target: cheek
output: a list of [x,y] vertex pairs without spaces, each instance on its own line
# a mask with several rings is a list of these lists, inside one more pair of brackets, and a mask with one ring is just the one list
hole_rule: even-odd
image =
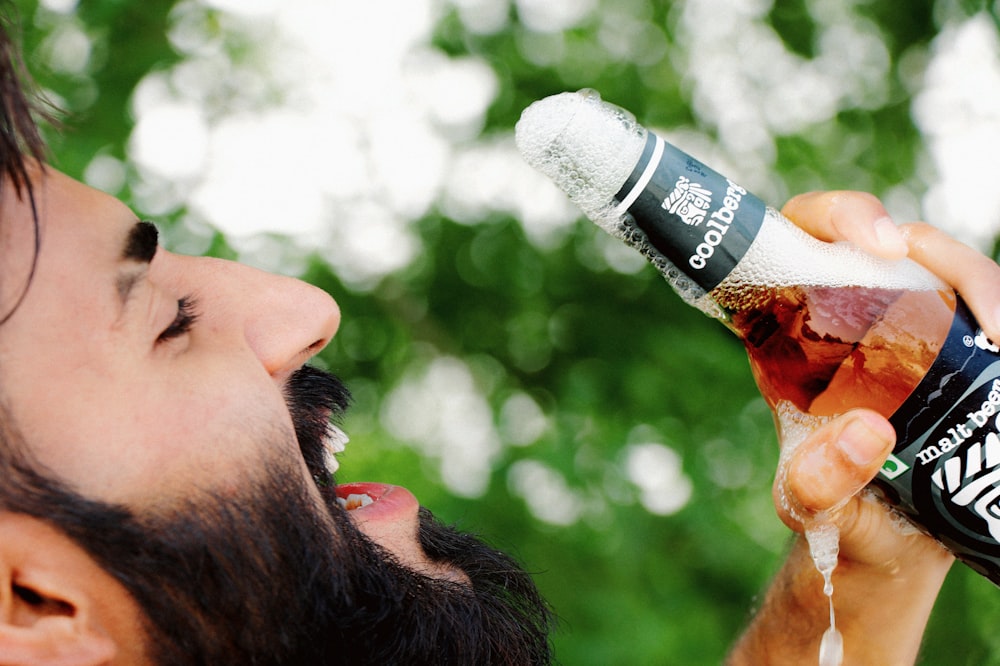
[[104,375],[84,381],[78,372],[71,392],[48,392],[54,404],[59,404],[58,417],[49,410],[29,409],[20,421],[34,453],[43,464],[83,494],[103,501],[133,503],[156,497],[179,497],[196,487],[212,487],[215,492],[230,493],[269,456],[298,450],[281,391],[265,376],[216,371],[209,365],[202,365],[186,377],[175,373],[157,378],[151,374],[124,381],[111,381]]
[[152,488],[160,495],[179,496],[195,487],[210,488],[224,495],[232,493],[245,483],[248,475],[260,470],[269,456],[297,450],[287,408],[280,392],[269,382],[258,383],[251,381],[236,382],[230,380],[214,386],[203,380],[180,391],[173,390],[151,395],[147,409],[142,410],[130,428],[137,436],[126,438],[133,442],[127,455],[132,476],[125,485],[135,493],[149,493]]

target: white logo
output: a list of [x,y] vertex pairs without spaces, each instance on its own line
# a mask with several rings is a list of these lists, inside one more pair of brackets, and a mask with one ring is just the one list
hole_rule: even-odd
[[989,339],[980,328],[974,340],[975,345],[980,349],[996,353],[1000,353],[1000,348]]
[[704,221],[708,210],[711,205],[711,191],[699,184],[691,181],[686,176],[680,176],[677,181],[673,190],[662,203],[661,207],[680,218],[686,224],[693,226],[698,226]]
[[991,536],[1000,542],[1000,459],[1000,438],[995,432],[989,434],[982,444],[976,443],[966,449],[964,456],[958,455],[946,460],[942,468],[938,468],[931,477],[934,483],[951,497],[951,502],[959,506],[969,507],[986,522]]

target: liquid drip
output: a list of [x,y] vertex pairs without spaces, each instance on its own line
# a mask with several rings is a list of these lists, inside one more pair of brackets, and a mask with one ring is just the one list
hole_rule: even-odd
[[833,594],[832,574],[836,567],[839,550],[839,530],[833,523],[827,522],[821,516],[810,521],[805,533],[815,566],[824,578],[824,593],[828,598],[829,606],[830,626],[822,637],[819,653],[819,666],[840,666],[843,662],[843,642],[841,634],[836,627]]
[[[843,662],[843,642],[841,634],[833,624],[825,633],[821,641],[819,661],[819,666],[840,666]],[[832,612],[832,599],[831,601],[831,614]]]
[[824,579],[824,594],[828,597],[830,625],[822,637],[818,657],[820,666],[840,666],[843,662],[843,638],[836,626],[833,593],[832,573],[836,567],[839,552],[839,528],[828,520],[826,513],[808,518],[785,492],[788,461],[792,454],[811,432],[830,419],[812,416],[798,410],[790,402],[782,401],[777,404],[775,410],[778,422],[781,441],[781,455],[777,473],[778,477],[779,501],[786,512],[805,526],[805,534],[814,564]]

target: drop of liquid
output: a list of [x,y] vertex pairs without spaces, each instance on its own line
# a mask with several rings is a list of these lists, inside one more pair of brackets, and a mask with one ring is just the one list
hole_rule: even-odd
[[824,634],[821,643],[819,655],[819,666],[840,666],[843,662],[843,641],[840,632],[832,625]]
[[806,526],[805,534],[815,566],[824,578],[824,594],[828,597],[829,607],[830,625],[822,637],[819,653],[819,666],[840,666],[843,662],[843,640],[835,622],[835,613],[832,596],[833,592],[832,574],[836,567],[839,550],[839,530],[835,524],[825,521],[823,516],[818,516]]

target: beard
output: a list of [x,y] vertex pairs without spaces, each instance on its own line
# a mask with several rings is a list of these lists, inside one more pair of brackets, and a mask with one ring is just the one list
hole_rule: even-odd
[[346,512],[337,505],[334,482],[324,470],[322,449],[330,414],[343,411],[349,396],[336,378],[312,368],[302,368],[288,383],[286,394],[302,453],[324,499],[320,503],[297,462],[273,457],[234,495],[198,490],[179,502],[144,512],[88,500],[26,466],[13,466],[22,488],[0,496],[0,504],[10,505],[21,497],[21,511],[50,522],[73,538],[131,593],[143,610],[150,658],[162,666],[218,665],[427,664],[540,664],[550,662],[548,632],[554,618],[529,577],[510,557],[474,537],[438,523],[426,509],[420,511],[419,541],[430,560],[455,568],[467,575],[469,584],[431,578],[411,570],[357,529]]

